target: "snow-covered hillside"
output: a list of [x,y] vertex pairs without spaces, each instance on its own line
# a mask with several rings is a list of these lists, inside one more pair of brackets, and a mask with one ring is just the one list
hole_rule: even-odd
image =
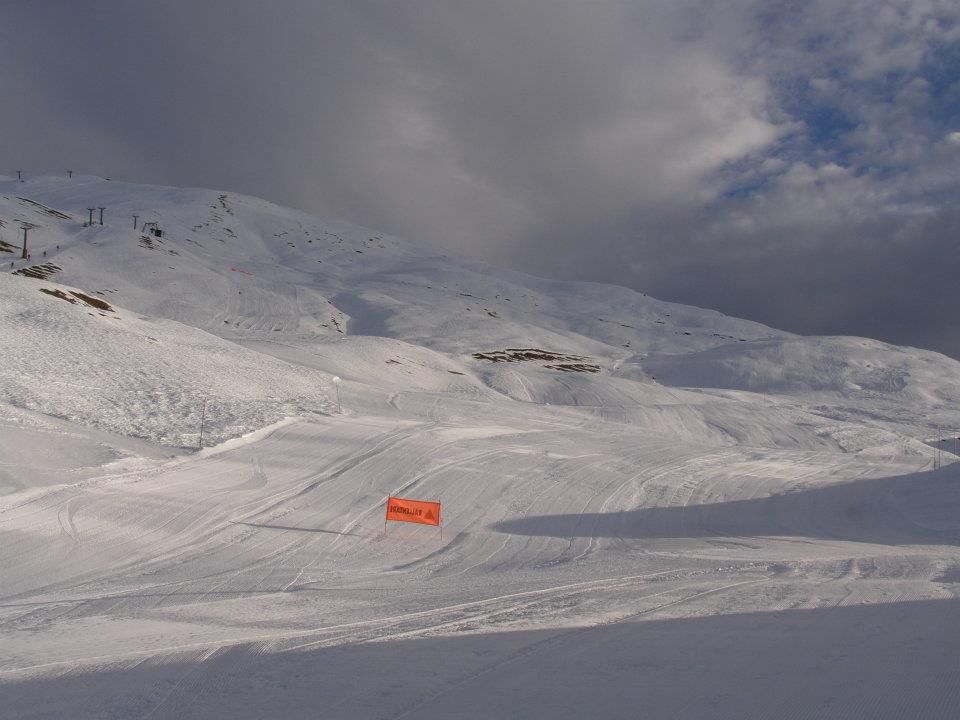
[[[299,347],[354,336],[390,337],[408,344],[414,353],[439,352],[410,366],[435,368],[426,385],[459,385],[481,393],[484,385],[519,400],[557,404],[623,406],[652,403],[641,399],[654,383],[817,397],[817,412],[843,419],[857,398],[889,407],[893,427],[924,435],[923,426],[959,426],[960,364],[935,353],[901,349],[868,340],[800,338],[711,311],[659,301],[620,287],[544,280],[448,256],[372,231],[325,221],[257,199],[222,192],[135,185],[82,176],[0,182],[0,227],[13,273],[39,273],[53,283],[69,285],[154,322],[165,318],[235,342],[256,344],[260,354],[283,355],[285,346]],[[185,356],[183,364],[164,375],[188,388],[185,404],[162,415],[184,417],[183,428],[163,429],[132,421],[130,433],[176,444],[197,425],[192,415],[198,397],[217,397],[209,376],[231,373]],[[212,409],[215,426],[234,436],[275,418],[285,402],[316,408],[324,380],[312,377],[313,394],[281,378],[284,372],[265,363],[261,373],[290,388],[285,394],[257,386],[248,376],[249,397],[270,397],[274,412],[256,410],[249,422],[242,422],[240,409]],[[544,350],[570,359],[484,360],[473,356],[514,348]],[[385,343],[377,342],[350,356],[384,365],[376,375],[397,375]],[[160,388],[155,378],[125,386],[118,366],[115,394]],[[18,258],[21,224],[34,225],[29,236],[30,262]],[[22,396],[14,403],[56,414],[35,397]],[[78,340],[75,345],[94,353],[125,352]],[[565,372],[547,366],[579,365],[598,372]],[[141,412],[117,398],[111,400],[133,419]],[[46,336],[66,338],[60,323]],[[342,362],[333,372],[354,376]],[[20,282],[15,286],[41,288],[37,282]],[[121,432],[120,421],[102,426]],[[90,412],[86,422],[96,424],[97,412]],[[611,374],[629,382],[610,383]],[[92,207],[94,225],[85,227]],[[368,365],[356,378],[370,376]],[[226,405],[230,393],[218,394]]]
[[[33,263],[22,262],[11,252],[15,268],[50,262],[57,268],[52,279],[102,294],[132,311],[183,322],[229,339],[266,336],[277,340],[340,334],[384,335],[449,352],[469,353],[506,347],[567,346],[555,349],[614,358],[625,357],[624,346],[669,352],[699,350],[732,341],[785,336],[764,326],[695,308],[657,301],[626,289],[603,285],[548,281],[445,256],[369,230],[332,223],[248,197],[210,191],[136,186],[91,177],[0,183],[0,216],[4,240],[19,247],[19,225],[25,221],[36,226],[29,234]],[[105,206],[105,223],[84,227],[89,207]],[[163,237],[142,232],[144,223],[157,222]]]
[[[148,186],[78,176],[0,181],[0,690],[8,717],[635,717],[638,706],[654,717],[904,717],[949,717],[960,702],[955,670],[957,641],[942,629],[960,620],[960,475],[952,463],[957,442],[931,442],[960,435],[960,364],[941,355],[865,339],[800,337],[703,309],[663,302],[625,288],[533,278],[232,193]],[[444,530],[382,521],[389,493],[442,501]],[[19,258],[23,223],[29,223],[29,261]]]
[[22,280],[7,275],[0,280],[0,329],[10,361],[0,367],[0,402],[121,434],[152,439],[170,445],[197,445],[202,412],[209,442],[241,434],[290,416],[331,411],[331,376],[284,363],[237,346],[209,334],[172,321],[140,317],[86,293],[46,281]]

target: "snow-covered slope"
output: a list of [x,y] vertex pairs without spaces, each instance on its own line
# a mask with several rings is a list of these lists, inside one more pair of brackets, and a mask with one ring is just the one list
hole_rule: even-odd
[[120,434],[151,439],[168,445],[197,445],[203,412],[208,442],[215,442],[251,431],[289,416],[328,412],[333,407],[330,375],[292,366],[173,321],[144,318],[68,286],[7,275],[0,276],[0,334],[3,338],[6,360],[0,367],[0,402]]
[[670,355],[658,354],[648,356],[640,362],[663,381],[677,385],[748,390],[753,392],[804,395],[820,393],[872,400],[895,396],[905,403],[929,402],[950,405],[960,401],[960,364],[938,353],[911,348],[902,348],[863,338],[837,337],[814,337],[756,341],[743,345],[725,345],[694,353]]
[[[518,400],[541,403],[614,406],[662,403],[638,399],[656,382],[682,386],[803,395],[820,415],[842,420],[864,399],[888,428],[924,437],[924,425],[960,426],[956,400],[960,394],[960,364],[935,353],[906,350],[868,340],[800,338],[711,311],[663,302],[620,287],[544,280],[445,255],[373,231],[326,221],[253,198],[213,191],[134,185],[85,176],[0,182],[0,233],[10,246],[19,246],[19,225],[30,223],[31,262],[8,252],[14,273],[38,265],[51,282],[68,284],[141,316],[176,321],[234,342],[257,343],[260,354],[289,355],[281,346],[298,348],[350,336],[379,336],[404,342],[415,353],[440,352],[425,363],[439,370],[423,381],[440,389],[459,384],[482,393],[481,383]],[[385,342],[377,341],[355,356],[383,366],[376,375],[408,382]],[[506,358],[488,355],[511,348],[544,350],[558,355],[555,360]],[[216,415],[227,436],[250,429],[252,423],[234,422],[238,409]],[[287,401],[317,407],[316,399],[297,390],[272,403],[277,410]],[[369,364],[360,372],[313,362],[313,368],[358,378],[371,378]],[[176,443],[185,430],[146,432],[135,422],[134,433]],[[199,377],[189,392],[196,397],[205,381]],[[144,223],[154,223],[164,234],[157,238]],[[578,364],[593,372],[563,372]],[[93,207],[93,226],[85,225]],[[610,374],[627,382],[609,382]]]
[[[604,717],[952,717],[960,699],[955,670],[960,619],[960,465],[951,464],[956,444],[941,444],[944,468],[930,438],[960,435],[960,364],[941,355],[857,338],[803,338],[703,309],[662,302],[622,287],[545,280],[446,255],[404,241],[225,192],[135,185],[79,176],[0,181],[0,434],[0,713],[12,718],[289,718]],[[442,501],[444,528],[383,523],[387,494]],[[31,260],[19,259],[20,224],[29,222]]]
[[[702,349],[733,340],[784,336],[776,330],[709,311],[658,301],[620,287],[548,281],[444,255],[368,230],[325,221],[253,198],[211,191],[133,185],[84,176],[0,183],[0,216],[4,240],[19,247],[17,228],[22,221],[36,225],[29,238],[34,263],[51,262],[59,267],[55,280],[109,295],[112,301],[137,312],[187,323],[227,338],[266,336],[277,339],[345,333],[388,336],[447,351],[469,353],[506,347],[568,346],[552,348],[572,353],[592,352],[619,356],[624,345],[671,352]],[[104,226],[82,227],[89,214],[85,208],[106,206]],[[143,222],[157,222],[164,233],[160,238],[142,232]],[[16,269],[26,265],[11,254]]]
[[960,407],[960,363],[939,353],[912,348],[903,348],[864,338],[846,337],[795,337],[755,341],[743,344],[718,346],[698,352],[678,354],[653,353],[637,361],[644,371],[666,384],[685,387],[727,389],[793,397],[822,413],[845,419],[854,418],[863,422],[877,422],[910,434],[929,437],[930,429],[939,426],[945,429],[957,428],[956,408]]

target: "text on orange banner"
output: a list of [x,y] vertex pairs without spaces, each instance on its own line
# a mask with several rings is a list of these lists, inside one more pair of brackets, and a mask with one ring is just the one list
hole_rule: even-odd
[[388,497],[386,512],[386,520],[418,523],[439,526],[441,505],[439,502],[432,502],[392,497]]

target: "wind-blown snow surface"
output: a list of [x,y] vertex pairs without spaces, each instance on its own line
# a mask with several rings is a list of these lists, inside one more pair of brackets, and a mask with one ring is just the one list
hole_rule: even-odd
[[[0,251],[0,344],[0,716],[14,718],[785,717],[955,717],[960,703],[960,476],[946,451],[942,469],[932,470],[938,430],[957,437],[960,364],[940,355],[856,338],[800,338],[712,312],[658,301],[622,288],[541,280],[434,253],[405,242],[236,195],[76,178],[0,181],[0,239],[18,250],[20,223],[30,222],[31,262]],[[443,501],[444,528],[383,523],[384,497],[390,493]],[[89,207],[106,207],[104,226],[83,227]],[[143,234],[142,222],[157,221],[164,235]]]

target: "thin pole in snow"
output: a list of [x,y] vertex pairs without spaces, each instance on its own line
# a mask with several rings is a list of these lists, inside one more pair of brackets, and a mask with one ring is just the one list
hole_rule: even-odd
[[22,259],[28,259],[29,257],[27,246],[27,234],[30,227],[29,225],[22,225],[23,234]]
[[940,467],[942,462],[941,447],[941,429],[939,425],[937,427],[937,441],[935,457],[935,461],[934,465],[936,469]]
[[22,171],[20,170],[15,171],[17,172],[18,180],[21,181],[22,181]]
[[139,215],[133,215],[134,230],[135,229],[137,229]]
[[107,208],[103,207],[99,207],[100,213],[99,220],[99,224],[102,226],[104,224],[103,220],[104,210]]
[[206,399],[203,400],[202,408],[200,426],[199,449],[202,449],[203,445],[203,435],[205,419],[205,415]]
[[68,178],[72,179],[73,171],[71,170],[67,170]]
[[87,208],[89,213],[87,226],[92,226],[93,224],[93,213],[96,208]]

